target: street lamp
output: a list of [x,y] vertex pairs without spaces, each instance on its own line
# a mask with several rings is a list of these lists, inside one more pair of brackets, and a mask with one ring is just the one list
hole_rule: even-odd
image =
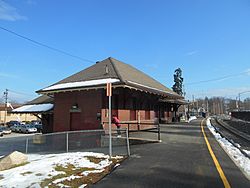
[[246,93],[250,92],[250,91],[246,91],[238,93],[238,100],[239,98],[238,107],[238,111],[240,111],[240,101],[241,103],[240,99],[240,95]]

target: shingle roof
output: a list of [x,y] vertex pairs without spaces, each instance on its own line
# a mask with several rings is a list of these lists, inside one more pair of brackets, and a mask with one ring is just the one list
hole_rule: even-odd
[[124,63],[113,58],[109,58],[109,59],[114,65],[119,73],[120,77],[120,79],[128,85],[130,85],[135,87],[139,87],[148,86],[144,89],[149,88],[154,88],[163,92],[166,92],[174,95],[178,95],[177,94],[165,86],[148,75],[147,75],[141,71],[135,68],[130,65]]
[[[65,83],[77,82],[84,81],[95,80],[109,78],[118,78],[117,73],[114,69],[114,68],[112,64],[109,59],[111,58],[108,58],[103,61],[99,62],[77,73],[62,80],[54,84],[53,85]],[[106,65],[107,67],[108,72],[106,72]]]
[[26,105],[41,104],[46,104],[50,103],[53,104],[54,103],[54,99],[53,98],[46,95],[41,95],[43,96],[40,96],[36,98],[31,101],[27,102]]
[[[151,77],[147,75],[141,71],[137,69],[132,66],[110,57],[93,65],[88,68],[81,71],[58,82],[52,85],[52,86],[61,85],[65,86],[65,84],[75,82],[84,83],[82,82],[93,80],[97,80],[111,78],[119,80],[119,82],[113,85],[117,84],[131,87],[139,89],[157,94],[171,96],[175,98],[182,98],[182,97]],[[64,88],[50,90],[51,86],[40,90],[36,92],[41,93],[47,93],[51,92],[52,93],[56,91],[66,89]],[[102,84],[105,88],[105,84]],[[80,84],[83,85],[85,84]],[[56,87],[51,87],[54,88]]]

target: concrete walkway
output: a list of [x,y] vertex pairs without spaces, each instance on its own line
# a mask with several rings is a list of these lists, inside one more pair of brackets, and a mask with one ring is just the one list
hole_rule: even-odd
[[[162,143],[148,144],[132,146],[131,151],[133,155],[113,172],[95,185],[90,186],[92,187],[101,188],[110,188],[114,187],[125,188],[132,187],[137,188],[181,187],[210,187],[208,188],[224,187],[224,186],[208,150],[201,131],[200,125],[200,121],[196,121],[189,124],[169,125],[163,125],[161,128],[161,133]],[[204,128],[212,148],[229,182],[231,187],[242,188],[250,187],[250,182],[235,165],[216,141],[207,128]]]

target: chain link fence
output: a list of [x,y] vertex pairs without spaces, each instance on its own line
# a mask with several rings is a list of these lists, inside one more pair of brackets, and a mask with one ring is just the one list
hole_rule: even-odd
[[[80,151],[83,152],[96,152],[100,153],[109,154],[109,134],[103,130],[84,130],[80,131],[73,131],[56,133],[44,134],[38,134],[30,136],[26,136],[6,138],[0,138],[0,156],[8,154],[14,151],[19,151],[25,153],[37,153],[44,154],[53,153],[76,152]],[[128,129],[120,129],[120,135],[117,134],[117,130],[112,130],[112,151],[113,155],[123,155],[127,156],[131,154],[130,153],[128,133]]]

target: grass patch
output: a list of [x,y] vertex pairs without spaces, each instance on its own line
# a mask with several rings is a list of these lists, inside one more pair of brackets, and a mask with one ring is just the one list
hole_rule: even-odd
[[[53,180],[54,182],[55,180],[71,176],[72,175],[78,176],[82,176],[81,173],[85,171],[92,171],[96,169],[94,168],[90,168],[84,167],[78,168],[71,164],[69,164],[66,166],[56,165],[55,168],[55,170],[59,172],[64,172],[61,174],[59,174],[55,176],[52,176],[49,178],[44,179],[40,185],[42,186],[40,187],[44,187],[48,186],[50,188],[56,188],[59,187],[55,184],[53,184]],[[77,181],[77,184],[75,183],[76,179],[72,180],[69,181],[74,181],[74,183],[73,184],[77,186],[71,186],[75,187],[79,186],[83,184],[81,180]],[[61,183],[63,183],[64,181]]]
[[15,165],[10,168],[2,170],[2,171],[11,169],[15,168],[26,165],[27,164],[29,164],[29,162],[27,162],[17,165]]
[[93,156],[88,156],[84,157],[86,158],[91,162],[97,164],[98,164],[102,161],[106,159],[107,158],[97,158]]
[[21,173],[21,175],[25,176],[26,175],[34,173],[30,171],[26,171],[28,172]]
[[49,186],[47,187],[52,188],[56,187],[56,184],[54,187],[52,183],[52,185],[48,185],[50,184],[54,181],[58,179],[66,177],[65,176],[65,174],[59,174],[55,176],[50,177],[52,178],[47,178],[43,180],[40,184],[41,187],[43,188]]
[[62,165],[57,165],[55,168],[56,171],[61,171],[65,173],[65,175],[69,176],[72,175],[80,175],[82,172],[87,171],[92,171],[96,169],[94,168],[89,168],[85,167],[77,168],[73,165],[72,164],[68,164],[66,167],[60,166]]
[[29,164],[29,162],[27,162],[17,165],[12,166],[14,167],[8,168],[10,169],[22,166],[26,166],[24,165]]
[[3,175],[0,175],[0,180],[4,179]]
[[[63,185],[73,187],[78,187],[84,184],[90,185],[95,183],[99,181],[113,170],[115,165],[122,162],[125,158],[110,158],[112,159],[108,159],[112,162],[109,166],[105,167],[103,171],[99,173],[91,173],[91,170],[92,171],[96,170],[95,168],[81,167],[75,167],[75,166],[71,164],[67,164],[66,166],[58,165],[55,166],[55,170],[58,172],[62,172],[62,173],[55,176],[49,175],[49,177],[43,180],[40,185],[41,187],[56,188],[61,187],[58,185],[59,183],[52,183],[56,180],[58,180],[64,178],[72,176],[70,175],[78,176],[77,178],[69,180],[66,179],[61,181],[59,185]],[[106,160],[106,158],[98,158],[90,156],[85,157],[91,162],[97,164],[104,160]],[[87,171],[90,171],[90,173],[86,176],[82,175],[82,173]]]
[[105,176],[110,173],[111,169],[111,167],[109,166],[105,168],[104,171],[103,171],[99,173],[90,173],[86,176],[82,176],[81,178],[77,178],[70,180],[65,180],[61,182],[63,184],[67,186],[74,187],[78,187],[84,184],[91,185],[89,184],[93,184],[99,181]]
[[113,158],[109,159],[109,160],[113,161],[111,162],[115,164],[120,163],[126,159],[125,157],[120,157],[122,158]]

